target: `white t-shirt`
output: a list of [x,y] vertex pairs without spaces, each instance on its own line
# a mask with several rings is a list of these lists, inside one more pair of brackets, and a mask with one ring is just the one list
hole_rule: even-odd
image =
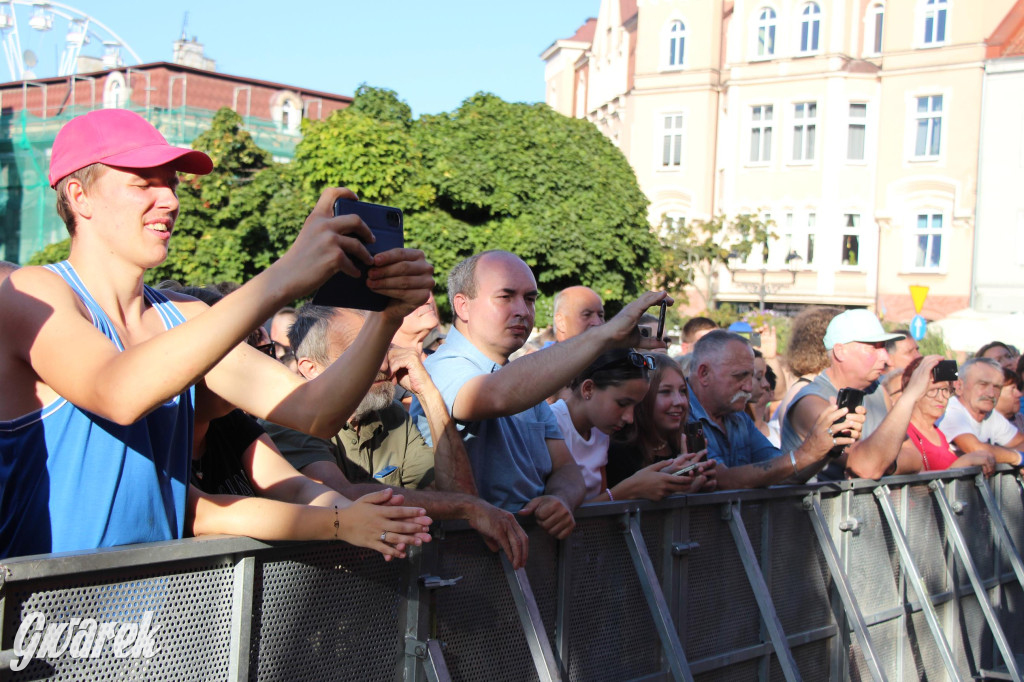
[[976,421],[956,397],[950,397],[944,416],[936,423],[951,445],[956,437],[969,433],[975,435],[981,443],[993,444],[1003,446],[1012,441],[1018,434],[1016,427],[1004,417],[993,410],[983,421]]
[[580,468],[586,487],[585,501],[603,493],[601,468],[607,465],[610,437],[596,428],[591,429],[590,439],[583,439],[573,424],[565,400],[560,400],[551,405],[551,409],[562,432],[569,451]]

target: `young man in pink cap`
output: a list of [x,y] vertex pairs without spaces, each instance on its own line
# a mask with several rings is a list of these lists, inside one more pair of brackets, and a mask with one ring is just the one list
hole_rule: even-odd
[[[159,293],[143,285],[145,272],[165,260],[178,211],[177,172],[208,174],[213,164],[203,152],[170,146],[148,122],[130,111],[97,110],[68,122],[55,138],[49,178],[58,195],[58,210],[72,237],[70,260],[52,266],[20,268],[0,288],[0,517],[0,557],[91,548],[181,537],[184,531],[188,466],[192,444],[194,392],[209,391],[254,415],[326,438],[337,432],[368,389],[404,316],[425,301],[433,285],[432,268],[417,250],[395,249],[371,258],[364,245],[373,236],[356,216],[332,217],[332,205],[338,197],[355,198],[347,189],[326,189],[291,248],[280,260],[213,308],[185,296]],[[280,364],[239,342],[282,305],[308,293],[338,270],[358,276],[357,260],[370,265],[369,286],[394,299],[384,312],[371,315],[352,349],[315,381],[305,382]],[[395,556],[422,526],[407,522],[423,510],[394,507],[377,550]]]

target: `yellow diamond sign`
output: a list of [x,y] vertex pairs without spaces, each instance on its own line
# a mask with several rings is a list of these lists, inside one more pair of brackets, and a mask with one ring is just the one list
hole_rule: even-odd
[[920,314],[930,288],[926,286],[913,285],[909,287],[916,313]]

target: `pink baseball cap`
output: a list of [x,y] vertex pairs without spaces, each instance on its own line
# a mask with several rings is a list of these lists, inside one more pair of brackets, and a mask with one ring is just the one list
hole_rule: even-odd
[[101,109],[73,118],[58,133],[53,143],[49,174],[50,186],[54,187],[65,176],[94,163],[131,169],[155,168],[173,162],[173,170],[202,175],[212,171],[213,162],[204,152],[169,145],[166,140],[149,122],[134,112],[122,109]]

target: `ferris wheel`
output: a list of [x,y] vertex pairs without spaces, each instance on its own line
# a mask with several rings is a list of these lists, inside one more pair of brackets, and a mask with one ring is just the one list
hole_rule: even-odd
[[[126,57],[132,65],[142,63],[137,53],[109,28],[94,18],[70,6],[61,3],[38,0],[0,0],[0,40],[8,68],[10,81],[29,80],[54,76],[67,76],[79,72],[79,57],[88,57],[95,63],[95,70],[118,68],[126,65]],[[62,46],[58,38],[62,33],[64,37]]]

